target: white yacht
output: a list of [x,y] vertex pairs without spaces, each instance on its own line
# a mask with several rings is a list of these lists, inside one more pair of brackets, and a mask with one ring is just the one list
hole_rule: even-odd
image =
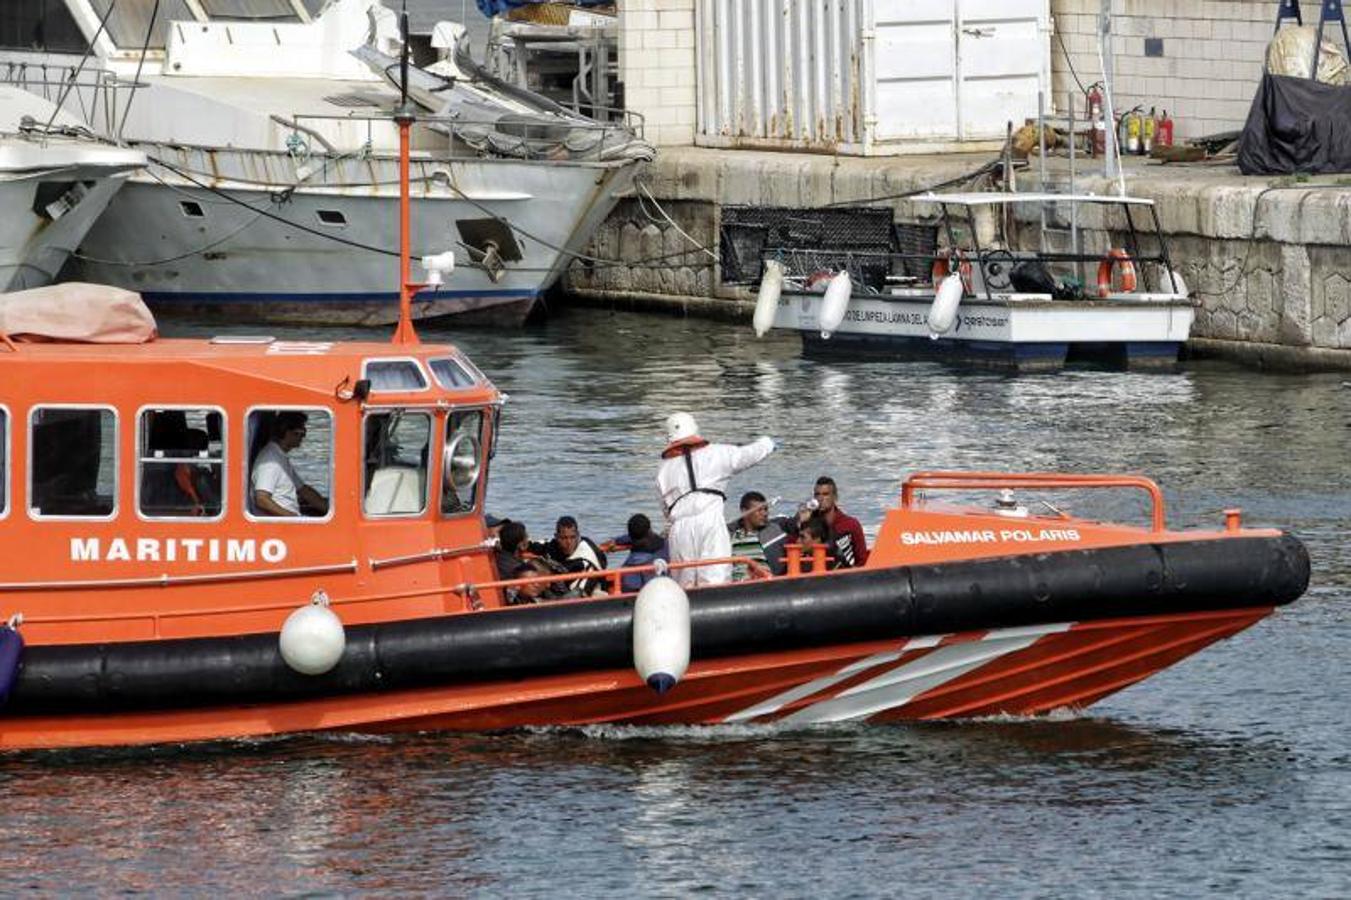
[[[140,0],[18,0],[19,32],[82,36],[90,57],[6,50],[0,57],[8,81],[48,94],[73,81],[91,127],[145,152],[150,164],[119,192],[74,255],[69,276],[138,290],[159,313],[223,314],[256,320],[374,324],[394,321],[398,244],[397,89],[398,19],[378,0],[159,0]],[[456,25],[440,24],[432,42],[440,59],[412,73],[410,99],[417,104],[412,163],[414,256],[455,249],[461,265],[453,289],[438,287],[418,294],[418,317],[458,314],[494,322],[519,322],[589,240],[653,150],[628,128],[587,119],[488,75],[469,58]]]
[[0,293],[42,286],[52,281],[131,172],[146,164],[144,153],[119,147],[93,137],[80,122],[43,99],[13,87],[0,86]]

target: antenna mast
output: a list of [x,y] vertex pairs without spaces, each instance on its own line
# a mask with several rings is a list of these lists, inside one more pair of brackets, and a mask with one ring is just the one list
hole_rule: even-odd
[[412,296],[426,285],[411,282],[410,243],[410,138],[411,126],[415,119],[408,97],[409,39],[408,14],[404,0],[400,18],[401,53],[400,58],[401,103],[394,116],[399,129],[400,221],[400,300],[399,321],[393,337],[394,344],[420,344],[412,322],[411,304]]

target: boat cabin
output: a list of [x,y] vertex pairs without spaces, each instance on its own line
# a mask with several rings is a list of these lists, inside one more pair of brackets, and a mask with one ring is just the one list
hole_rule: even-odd
[[[344,619],[356,623],[447,613],[445,586],[496,580],[481,510],[503,397],[463,354],[449,346],[311,342],[235,336],[203,340],[157,340],[138,345],[3,342],[0,353],[0,492],[0,537],[11,552],[0,591],[0,613],[28,612],[27,638],[45,643],[244,633],[277,627],[279,614],[307,601],[316,586],[359,603],[344,604]],[[288,498],[264,491],[266,465],[287,467],[304,487]],[[476,604],[500,605],[499,592],[488,591]]]

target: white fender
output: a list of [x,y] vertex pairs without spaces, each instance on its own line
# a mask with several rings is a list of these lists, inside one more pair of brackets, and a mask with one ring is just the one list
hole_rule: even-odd
[[287,665],[299,674],[318,675],[330,671],[339,662],[345,647],[345,633],[340,618],[330,609],[327,595],[322,590],[316,592],[310,603],[293,611],[284,622],[279,638],[280,652]]
[[964,288],[960,274],[953,273],[944,277],[938,288],[927,319],[932,339],[951,330],[956,321],[958,309],[964,293]]
[[764,274],[760,285],[752,323],[756,336],[761,337],[770,330],[773,324],[783,286],[784,268],[778,260],[767,260],[764,266]]
[[633,623],[633,656],[635,669],[646,684],[659,694],[667,692],[683,677],[688,666],[690,654],[690,611],[688,597],[683,588],[671,577],[661,576],[650,580],[639,592],[634,604]]
[[852,283],[848,271],[841,271],[831,278],[822,301],[819,322],[822,339],[828,339],[838,329],[843,320],[852,292]]
[[1170,270],[1165,267],[1159,266],[1162,269],[1160,281],[1160,290],[1165,293],[1170,292],[1170,283],[1168,276],[1169,272],[1171,271],[1173,281],[1171,283],[1176,289],[1176,293],[1185,299],[1190,296],[1188,287],[1182,277],[1181,273],[1176,270]]

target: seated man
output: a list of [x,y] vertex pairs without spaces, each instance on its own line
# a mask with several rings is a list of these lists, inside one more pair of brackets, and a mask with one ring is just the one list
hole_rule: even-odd
[[[578,524],[574,517],[565,515],[557,520],[555,534],[551,540],[541,545],[532,545],[532,550],[569,572],[597,571],[607,566],[606,554],[589,538],[580,535]],[[570,583],[569,588],[588,594],[600,586],[598,580],[580,580]]]
[[526,563],[525,557],[529,550],[530,544],[526,528],[522,522],[508,521],[499,528],[498,545],[495,556],[495,562],[499,579],[505,580],[521,576],[514,574],[518,568]]
[[813,517],[802,523],[799,540],[802,551],[802,572],[815,571],[813,555],[818,547],[823,547],[826,555],[826,569],[842,568],[840,561],[832,556],[833,548],[828,525],[823,518]]
[[[786,573],[785,544],[798,533],[797,521],[787,517],[769,517],[769,504],[759,491],[748,491],[741,497],[740,504],[741,516],[729,528],[734,555],[748,557],[754,563],[763,563],[769,574],[780,576]],[[736,566],[734,570],[734,579],[743,579],[749,575],[744,566]]]
[[[537,604],[553,598],[550,594],[551,585],[546,582],[523,584],[508,590],[506,601],[507,606]],[[551,574],[548,566],[538,559],[531,559],[521,563],[505,577],[512,579],[532,578]]]
[[316,490],[304,483],[292,465],[288,454],[302,443],[306,435],[307,416],[302,412],[284,411],[277,414],[273,423],[272,438],[260,451],[254,461],[250,478],[256,515],[281,517],[322,516],[328,512],[328,501]]
[[[652,564],[657,558],[669,562],[669,551],[663,537],[652,530],[650,519],[644,514],[636,514],[628,520],[626,536],[616,539],[615,545],[629,547],[629,554],[621,566],[626,568]],[[655,572],[637,572],[624,574],[621,579],[621,590],[627,593],[639,591],[643,585],[655,577]]]

